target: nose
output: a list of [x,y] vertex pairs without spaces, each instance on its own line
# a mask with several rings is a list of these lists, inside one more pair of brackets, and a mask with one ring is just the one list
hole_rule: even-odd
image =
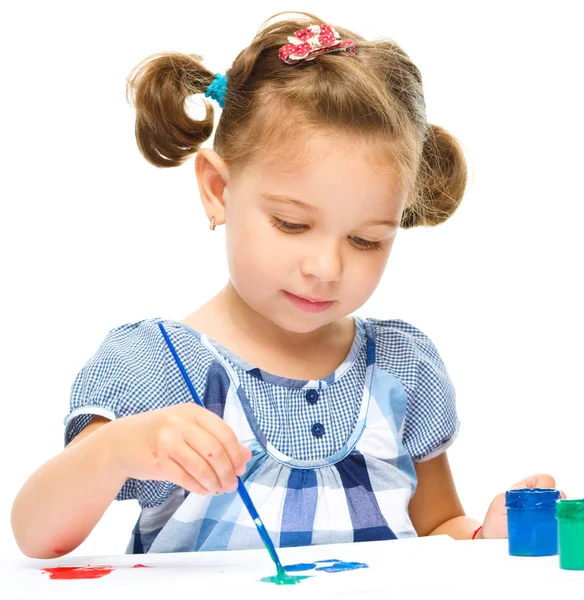
[[313,276],[324,282],[332,282],[339,281],[342,273],[343,261],[342,263],[341,249],[338,243],[331,242],[326,244],[321,244],[310,246],[310,251],[303,259],[301,267],[302,273],[307,276]]

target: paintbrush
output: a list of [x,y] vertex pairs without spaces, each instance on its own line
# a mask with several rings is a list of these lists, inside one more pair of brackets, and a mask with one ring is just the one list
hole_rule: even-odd
[[[264,525],[240,477],[237,477],[238,483],[238,492],[252,519],[258,531],[261,538],[277,568],[278,575],[285,575],[285,571],[280,562],[274,546]],[[196,403],[202,407],[205,408],[188,376],[184,367],[167,333],[161,323],[157,323],[183,377],[192,396]]]

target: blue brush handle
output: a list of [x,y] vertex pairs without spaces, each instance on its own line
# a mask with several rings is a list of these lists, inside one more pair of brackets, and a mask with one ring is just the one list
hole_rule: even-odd
[[276,565],[279,574],[284,571],[270,537],[244,485],[242,480],[238,477],[238,491],[242,500],[254,522],[256,526],[260,536],[264,543],[272,559]]
[[[279,573],[284,571],[276,552],[275,548],[263,523],[240,477],[237,477],[238,483],[238,491],[241,498],[257,528],[261,538],[265,545],[272,559],[275,563]],[[202,407],[205,408],[188,376],[184,367],[166,331],[159,321],[158,325],[192,396],[196,403]]]

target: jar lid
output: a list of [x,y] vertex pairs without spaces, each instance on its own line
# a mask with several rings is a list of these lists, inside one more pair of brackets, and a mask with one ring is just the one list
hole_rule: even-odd
[[505,495],[506,501],[506,508],[538,508],[554,506],[557,500],[561,498],[559,490],[548,488],[522,488],[518,489],[508,490]]
[[556,516],[559,518],[584,519],[584,499],[577,499],[575,500],[561,500],[556,503]]

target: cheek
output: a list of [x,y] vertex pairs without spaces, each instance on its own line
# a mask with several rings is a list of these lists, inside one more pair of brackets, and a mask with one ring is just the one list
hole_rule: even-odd
[[368,298],[376,288],[380,281],[385,269],[389,255],[389,251],[371,256],[366,260],[362,260],[355,264],[347,281],[348,285],[343,286],[354,298]]
[[251,290],[255,289],[256,295],[264,287],[272,281],[277,281],[285,269],[284,256],[277,246],[274,228],[261,217],[241,216],[230,221],[226,233],[227,256],[230,274],[234,285]]

